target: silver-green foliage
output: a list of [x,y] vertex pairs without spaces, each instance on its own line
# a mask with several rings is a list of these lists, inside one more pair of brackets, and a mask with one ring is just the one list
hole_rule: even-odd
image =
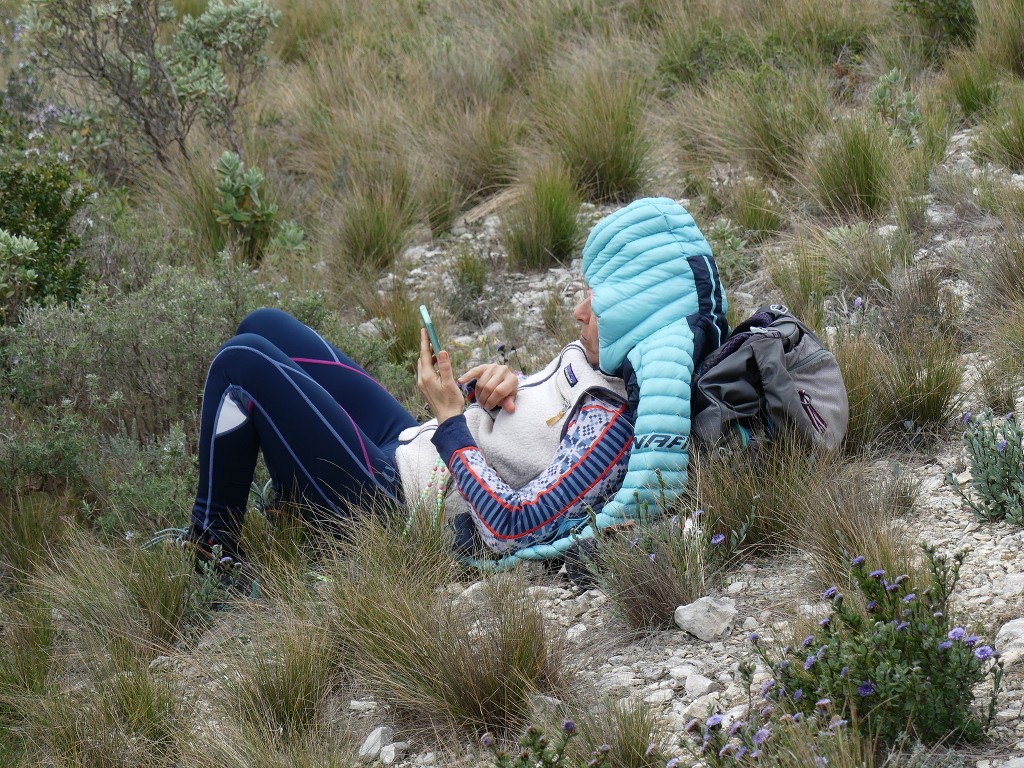
[[0,314],[0,318],[11,322],[10,310],[21,305],[35,289],[39,282],[39,274],[36,268],[37,243],[30,238],[14,235],[0,228],[0,299],[4,308]]
[[186,138],[198,117],[218,137],[239,152],[238,112],[247,90],[266,67],[265,47],[271,30],[277,26],[280,15],[263,0],[210,1],[202,15],[179,18],[171,3],[164,0],[112,0],[98,4],[89,0],[32,0],[23,19],[37,46],[46,51],[45,65],[56,71],[93,84],[138,130],[143,140],[165,166],[173,146],[187,156]]
[[1024,433],[1015,413],[1009,414],[1001,421],[993,417],[992,412],[987,411],[973,416],[969,411],[964,418],[966,428],[963,440],[969,463],[971,476],[970,484],[975,494],[969,494],[964,491],[951,472],[947,472],[947,479],[966,505],[980,517],[988,521],[1003,520],[1017,524],[1024,524],[1024,450],[1021,445]]
[[899,139],[910,145],[914,143],[917,130],[923,120],[915,95],[907,86],[906,77],[899,69],[895,68],[881,78],[870,92],[869,103],[871,111],[887,130],[894,139]]

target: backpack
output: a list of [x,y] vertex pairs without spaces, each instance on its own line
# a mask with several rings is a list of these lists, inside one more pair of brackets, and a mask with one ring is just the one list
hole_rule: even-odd
[[849,420],[849,407],[847,393],[837,361],[831,352],[824,348],[819,338],[784,305],[773,304],[763,307],[736,328],[726,342],[707,357],[695,372],[692,385],[691,435],[698,441],[713,445],[738,434],[741,445],[746,446],[752,433],[763,432],[769,440],[785,429],[791,429],[817,446],[829,449],[839,446],[845,435]]

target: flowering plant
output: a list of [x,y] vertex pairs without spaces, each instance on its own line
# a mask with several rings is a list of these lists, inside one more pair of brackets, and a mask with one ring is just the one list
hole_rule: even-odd
[[[551,768],[562,764],[563,755],[569,742],[578,732],[577,724],[571,720],[564,720],[560,736],[552,743],[537,726],[531,726],[520,739],[521,750],[514,758],[498,747],[495,737],[489,732],[481,736],[481,744],[493,754],[495,768]],[[610,747],[604,746],[595,750],[587,764],[589,768],[598,768],[605,765],[610,751]]]
[[964,491],[951,472],[947,472],[947,481],[960,496],[966,506],[983,519],[989,521],[1005,519],[1010,523],[1024,524],[1024,450],[1021,445],[1024,434],[1015,413],[1010,413],[999,423],[990,410],[977,415],[966,413],[963,420],[965,428],[963,440],[970,467],[972,495]]
[[[951,558],[936,553],[934,547],[924,546],[930,578],[924,589],[913,588],[907,575],[889,576],[883,569],[869,570],[862,556],[852,560],[852,575],[865,600],[865,609],[858,610],[833,586],[821,596],[832,604],[830,613],[813,632],[794,647],[786,647],[782,660],[771,660],[768,650],[758,645],[759,656],[772,668],[775,677],[766,686],[766,694],[789,710],[811,715],[820,700],[834,701],[841,717],[850,719],[880,741],[893,745],[905,732],[928,744],[951,738],[977,738],[992,719],[1003,668],[995,650],[962,627],[953,625],[948,605],[967,551],[958,552]],[[992,676],[992,693],[986,719],[973,712],[974,687],[988,676]]]

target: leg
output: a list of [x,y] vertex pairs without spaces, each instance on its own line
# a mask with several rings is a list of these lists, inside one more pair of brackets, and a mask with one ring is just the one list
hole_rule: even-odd
[[[215,355],[205,384],[199,448],[200,478],[192,524],[207,538],[228,548],[235,544],[247,504],[258,452],[261,447],[269,468],[287,496],[308,502],[340,519],[348,515],[351,507],[378,493],[395,499],[397,484],[392,452],[384,452],[360,428],[346,408],[289,357],[263,337],[245,333],[232,339]],[[372,413],[365,414],[364,421],[372,421]]]
[[238,334],[251,333],[264,337],[280,350],[327,391],[344,408],[348,411],[371,441],[383,448],[389,447],[393,450],[399,433],[406,428],[417,426],[417,422],[393,396],[361,367],[311,329],[280,309],[264,308],[250,313],[239,326]]

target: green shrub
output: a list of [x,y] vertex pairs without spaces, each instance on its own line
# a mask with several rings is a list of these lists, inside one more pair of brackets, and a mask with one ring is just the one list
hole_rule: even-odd
[[80,240],[74,229],[74,219],[85,206],[90,190],[81,184],[70,168],[51,156],[34,165],[10,163],[0,169],[0,189],[5,190],[0,202],[0,297],[3,301],[0,322],[15,323],[20,307],[26,303],[40,303],[48,299],[60,302],[75,301],[82,289],[85,276],[85,263],[74,256]]
[[721,279],[724,285],[732,287],[751,277],[756,269],[755,256],[747,240],[743,236],[744,232],[728,219],[720,218],[715,220],[705,232],[706,237],[712,248]]
[[88,425],[68,404],[48,407],[38,418],[11,425],[9,432],[0,435],[0,494],[9,497],[35,489],[68,489],[80,493],[85,487],[85,475],[84,458],[89,448],[91,435]]
[[1001,419],[996,419],[990,411],[979,414],[964,413],[965,432],[963,438],[971,476],[969,482],[973,494],[965,493],[951,471],[947,473],[947,480],[960,497],[965,507],[969,508],[983,520],[1005,520],[1014,524],[1024,524],[1024,449],[1021,444],[1024,433],[1014,412]]
[[197,117],[235,152],[242,153],[238,121],[245,93],[262,73],[267,61],[263,51],[271,31],[281,16],[262,0],[210,1],[201,15],[178,18],[171,4],[163,0],[146,0],[137,4],[114,4],[95,13],[90,0],[37,0],[29,5],[28,30],[38,48],[49,53],[42,61],[48,69],[90,83],[116,105],[164,167],[168,167],[173,149],[188,156],[187,138]]
[[539,169],[527,182],[525,192],[510,213],[505,233],[505,242],[512,265],[532,269],[543,269],[556,264],[567,264],[580,246],[581,228],[578,218],[580,200],[573,181],[564,167],[557,165]]
[[668,88],[683,85],[705,85],[721,71],[739,67],[748,67],[757,62],[758,54],[754,45],[746,34],[726,27],[721,21],[710,19],[701,22],[695,29],[687,24],[675,24],[668,29],[658,44],[657,73]]
[[969,46],[973,43],[977,28],[978,20],[972,0],[897,0],[894,6],[895,10],[914,16],[920,24],[927,41],[926,49],[933,58],[938,59],[952,46]]
[[[420,302],[409,296],[400,282],[396,281],[388,290],[371,295],[366,302],[367,310],[372,317],[380,319],[388,356],[391,361],[408,369],[411,363],[419,354],[421,325],[418,308]],[[444,330],[443,324],[437,321],[442,318],[435,311],[431,317],[440,333]],[[445,339],[442,333],[440,338]]]
[[[834,586],[825,591],[822,598],[831,601],[831,613],[798,647],[787,648],[782,659],[773,658],[769,649],[758,646],[762,658],[774,671],[773,700],[809,716],[826,700],[845,718],[852,719],[883,744],[894,745],[906,732],[927,744],[958,739],[977,739],[993,716],[1002,670],[992,648],[954,623],[950,602],[966,552],[959,552],[950,559],[925,546],[929,573],[928,583],[914,586],[906,575],[887,578],[884,569],[869,570],[862,555],[853,559],[852,575],[866,602],[865,613],[855,610]],[[975,686],[991,676],[993,688],[987,719],[972,711]]]
[[90,423],[113,432],[125,430],[138,438],[166,434],[174,423],[182,423],[188,436],[197,434],[198,406],[208,365],[219,345],[232,336],[240,320],[256,306],[273,303],[271,295],[257,285],[249,268],[222,266],[213,278],[202,278],[186,268],[162,269],[144,288],[126,295],[109,297],[101,289],[86,294],[81,307],[54,306],[37,308],[25,314],[22,325],[9,330],[1,350],[5,359],[4,386],[19,404],[39,409],[50,403],[66,401]]
[[645,131],[644,120],[645,85],[640,78],[599,65],[587,71],[573,73],[577,77],[543,106],[543,119],[552,148],[563,162],[573,182],[586,200],[597,203],[628,201],[637,195],[645,183],[650,164],[651,142]]
[[816,199],[826,212],[839,216],[873,217],[883,212],[890,201],[894,165],[893,156],[886,130],[858,119],[839,121],[810,170],[811,188]]
[[905,76],[899,69],[895,68],[880,78],[869,94],[869,107],[871,112],[892,137],[910,146],[916,141],[917,130],[924,120],[920,111],[915,94],[907,88]]

